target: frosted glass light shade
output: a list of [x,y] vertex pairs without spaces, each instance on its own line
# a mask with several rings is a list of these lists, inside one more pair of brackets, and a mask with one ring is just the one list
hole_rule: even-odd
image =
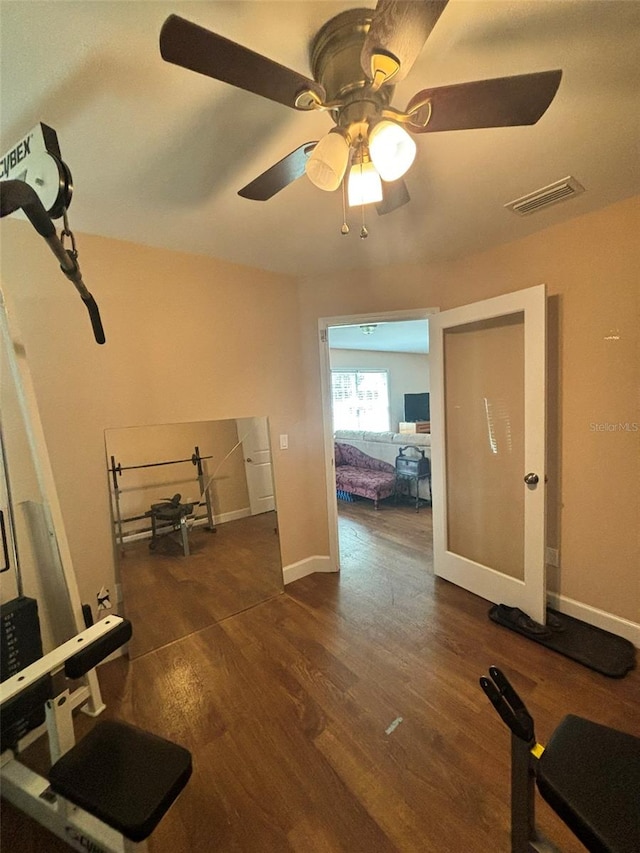
[[381,178],[386,181],[393,181],[403,176],[412,164],[416,154],[416,144],[410,135],[399,125],[391,121],[383,120],[374,125],[369,135],[369,150],[371,158]]
[[350,149],[349,145],[342,134],[331,130],[317,144],[305,165],[305,170],[308,177],[315,186],[326,191],[334,191],[339,187],[347,167]]
[[382,186],[379,174],[372,162],[356,163],[352,167],[349,174],[348,187],[348,202],[349,206],[364,205],[381,201],[383,197]]

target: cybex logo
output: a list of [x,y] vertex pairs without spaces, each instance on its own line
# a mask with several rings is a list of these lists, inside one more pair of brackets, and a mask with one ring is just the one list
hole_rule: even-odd
[[31,153],[30,148],[32,137],[31,133],[2,158],[0,169],[0,178],[6,177],[13,168]]
[[85,850],[91,853],[106,853],[105,849],[97,844],[89,838],[80,833],[71,826],[65,827],[65,831],[71,843],[78,849]]

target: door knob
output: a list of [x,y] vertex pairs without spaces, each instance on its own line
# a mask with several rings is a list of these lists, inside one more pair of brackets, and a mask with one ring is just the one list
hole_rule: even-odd
[[246,462],[250,462],[249,463],[253,462],[252,458],[248,457],[246,460]]
[[528,473],[524,478],[524,482],[528,485],[535,485],[539,482],[539,478],[537,474],[533,473]]

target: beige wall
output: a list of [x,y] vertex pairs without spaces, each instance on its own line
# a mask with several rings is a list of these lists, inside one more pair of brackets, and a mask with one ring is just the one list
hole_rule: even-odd
[[[114,576],[103,431],[115,427],[260,415],[269,415],[284,565],[329,551],[319,369],[318,318],[438,306],[442,309],[545,282],[550,296],[549,544],[559,546],[562,567],[550,585],[570,598],[632,620],[638,620],[640,432],[593,430],[591,424],[639,422],[639,337],[640,201],[637,197],[482,254],[446,263],[362,270],[302,280],[297,305],[295,280],[202,257],[143,247],[103,238],[78,235],[83,273],[100,306],[108,340],[103,348],[93,342],[84,306],[44,244],[25,223],[2,222],[2,283],[22,329],[83,599],[95,604],[96,591]],[[278,433],[289,433],[289,451],[278,451]]]
[[[319,359],[316,337],[317,318],[439,306],[443,309],[546,282],[549,295],[550,344],[549,505],[549,545],[560,547],[561,569],[549,577],[551,587],[567,597],[633,621],[640,621],[640,504],[640,432],[593,430],[592,424],[640,423],[640,282],[640,198],[635,197],[499,248],[456,261],[361,270],[305,279],[301,292],[302,325],[306,343],[305,364],[308,372],[310,441],[315,449],[311,476],[315,482],[323,475],[321,401],[318,391]],[[319,524],[326,524],[326,506],[318,489],[313,506]]]
[[429,358],[427,354],[337,349],[331,349],[330,357],[332,369],[356,369],[387,370],[390,411],[390,429],[397,433],[399,422],[404,420],[404,394],[427,392],[429,388]]
[[[326,533],[305,500],[309,488],[296,283],[290,278],[202,257],[155,249],[99,237],[77,235],[83,277],[99,304],[108,342],[103,347],[94,343],[86,311],[73,286],[65,279],[44,241],[26,223],[2,220],[1,282],[22,334],[32,375],[82,599],[95,606],[97,590],[115,580],[104,442],[105,428],[255,416],[269,416],[283,560],[286,565],[326,550]],[[280,452],[277,434],[288,433],[290,449]]]

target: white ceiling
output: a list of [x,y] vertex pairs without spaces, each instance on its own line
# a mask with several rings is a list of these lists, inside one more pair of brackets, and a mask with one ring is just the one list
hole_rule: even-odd
[[[414,93],[424,87],[558,68],[564,71],[558,95],[536,126],[427,134],[417,139],[418,156],[406,179],[413,201],[384,218],[368,213],[369,239],[359,240],[359,215],[351,214],[351,234],[341,236],[341,194],[320,192],[303,177],[266,203],[238,198],[236,191],[302,143],[320,138],[332,125],[326,114],[304,114],[162,61],[157,40],[163,20],[173,11],[308,75],[308,46],[315,32],[330,17],[358,2],[141,2],[87,2],[3,0],[0,5],[1,44],[0,89],[1,147],[3,154],[40,120],[57,130],[63,158],[74,174],[75,192],[69,219],[74,230],[210,255],[294,275],[454,257],[505,242],[640,192],[639,119],[640,63],[638,59],[640,3],[633,0],[556,0],[552,2],[451,0],[407,79],[397,86],[393,104],[403,108]],[[587,189],[584,194],[524,219],[504,210],[504,203],[571,174]]]
[[[416,353],[425,354],[429,352],[429,329],[427,320],[413,320],[409,321],[371,322],[364,321],[361,325],[334,326],[329,328],[329,344],[331,348],[336,349]],[[373,329],[369,334],[365,334],[363,328]]]

